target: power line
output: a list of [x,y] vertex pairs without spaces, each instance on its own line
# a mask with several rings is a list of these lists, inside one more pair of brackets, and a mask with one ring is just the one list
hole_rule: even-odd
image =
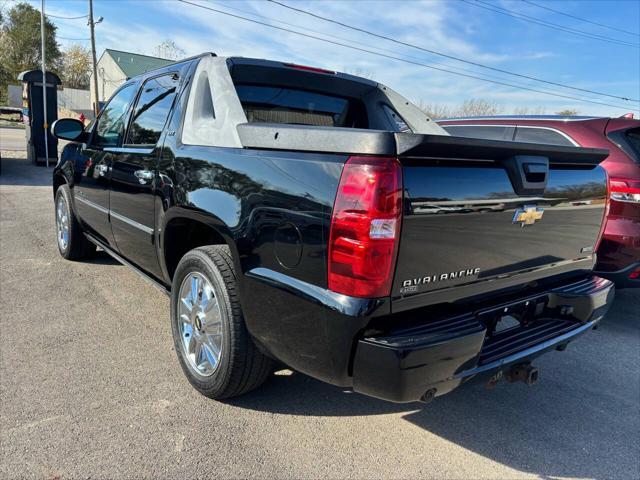
[[89,38],[72,38],[57,36],[56,34],[56,39],[68,40],[75,41],[88,41],[91,39]]
[[419,62],[409,60],[399,57],[385,54],[371,50],[319,37],[294,30],[273,25],[206,6],[186,0],[177,0],[180,2],[242,20],[305,37],[344,47],[350,49],[367,53],[390,59],[396,60],[415,65],[464,77],[471,78],[505,86],[557,97],[595,104],[616,108],[624,110],[628,110],[629,106],[623,106],[617,105],[555,93],[547,92],[531,88],[514,85],[509,83],[491,80],[468,74],[460,73]]
[[470,5],[521,20],[540,25],[556,30],[564,31],[564,32],[587,38],[598,40],[609,43],[637,48],[640,48],[640,44],[631,43],[626,41],[591,33],[581,30],[575,29],[550,22],[533,17],[507,9],[498,6],[481,0],[460,0]]
[[328,17],[322,16],[313,12],[288,5],[277,0],[267,0],[286,8],[301,13],[363,33],[395,43],[406,46],[439,56],[486,69],[543,83],[560,87],[622,100],[627,101],[640,101],[637,99],[632,99],[625,97],[613,95],[606,93],[572,86],[560,83],[542,79],[490,66],[433,50],[403,41],[384,35],[338,21]]
[[[223,7],[227,9],[244,13],[256,17],[261,18],[280,24],[286,25],[294,28],[299,26],[299,25],[286,22],[252,12],[234,7],[225,4]],[[472,70],[468,70],[445,63],[434,62],[429,65],[433,65],[445,67],[464,73],[477,73]],[[340,40],[344,42],[349,42],[353,44],[363,46],[368,48],[370,46],[365,43],[340,37],[332,34],[331,39]],[[491,78],[501,81],[505,78],[486,73],[482,73],[484,79]],[[396,51],[381,47],[371,47],[378,51],[389,52],[387,53],[396,54]],[[401,54],[404,59],[412,59],[418,62],[422,61],[422,59],[417,57],[405,54]],[[326,36],[326,33],[315,30],[305,27],[305,31]],[[517,84],[512,84],[518,88],[522,87],[527,88],[527,85]],[[555,91],[549,91],[553,93],[560,93]],[[623,97],[613,97],[616,98],[625,98]],[[213,5],[220,6],[218,4]]]
[[539,8],[543,9],[571,18],[575,19],[601,27],[610,29],[618,32],[640,37],[639,33],[632,32],[615,27],[610,26],[605,24],[596,22],[570,14],[533,2],[529,0],[521,0],[522,2],[530,4]]
[[87,17],[87,15],[85,15],[73,17],[59,16],[50,14],[46,14],[47,17],[49,17],[61,19],[75,20],[76,19],[82,19]]

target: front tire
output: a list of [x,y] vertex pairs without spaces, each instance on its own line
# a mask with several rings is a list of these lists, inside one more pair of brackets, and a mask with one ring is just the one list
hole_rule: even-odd
[[191,250],[181,260],[174,274],[171,297],[171,322],[175,348],[182,368],[190,383],[203,395],[217,400],[238,396],[256,388],[264,382],[272,371],[272,361],[258,350],[246,328],[239,301],[235,271],[228,246],[212,245]]
[[78,260],[92,256],[96,250],[95,245],[84,236],[79,223],[71,207],[71,194],[68,185],[65,184],[60,186],[56,192],[55,199],[56,229],[57,244],[61,256],[69,260]]

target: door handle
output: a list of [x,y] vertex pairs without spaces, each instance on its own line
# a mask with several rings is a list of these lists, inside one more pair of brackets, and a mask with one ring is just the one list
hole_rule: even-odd
[[153,171],[145,170],[137,170],[133,173],[138,179],[140,184],[145,184],[154,179],[154,173]]

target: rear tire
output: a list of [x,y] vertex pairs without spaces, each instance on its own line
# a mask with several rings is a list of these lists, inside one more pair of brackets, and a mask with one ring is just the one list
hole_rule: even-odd
[[175,348],[182,368],[192,386],[207,397],[220,400],[241,395],[260,386],[272,372],[272,360],[258,350],[246,328],[240,305],[234,268],[229,248],[221,245],[199,247],[190,251],[179,262],[173,280],[171,299],[171,322]]
[[95,253],[97,247],[85,237],[78,221],[71,207],[71,195],[70,190],[67,184],[63,184],[57,189],[55,197],[56,235],[58,248],[62,257],[69,260],[78,260],[90,257]]

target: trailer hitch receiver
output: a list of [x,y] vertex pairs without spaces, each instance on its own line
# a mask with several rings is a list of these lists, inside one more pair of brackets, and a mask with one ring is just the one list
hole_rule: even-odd
[[537,368],[533,366],[529,363],[514,365],[507,373],[506,378],[509,383],[514,383],[520,381],[530,386],[537,383],[539,377],[539,373]]

